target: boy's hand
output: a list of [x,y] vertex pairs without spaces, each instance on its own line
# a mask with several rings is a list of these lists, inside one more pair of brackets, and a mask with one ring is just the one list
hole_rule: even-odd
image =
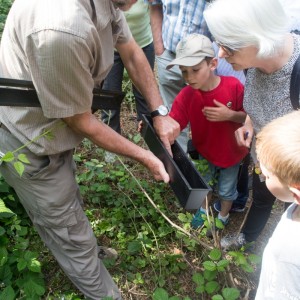
[[202,111],[207,120],[212,122],[231,121],[233,111],[225,105],[216,100],[213,100],[213,101],[216,106],[217,107],[204,107]]

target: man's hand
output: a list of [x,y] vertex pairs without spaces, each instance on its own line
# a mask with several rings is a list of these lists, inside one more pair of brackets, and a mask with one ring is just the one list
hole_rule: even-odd
[[150,170],[156,180],[162,180],[167,183],[169,180],[169,176],[166,171],[162,162],[151,152],[142,148],[128,140],[100,121],[90,112],[85,112],[87,113],[79,114],[62,119],[71,129],[92,141],[96,145],[111,152],[131,158],[141,163]]
[[173,144],[180,133],[180,127],[179,123],[169,116],[158,116],[154,118],[153,119],[153,125],[156,132],[159,137],[167,150],[172,157],[173,155],[171,149],[171,145]]
[[149,169],[153,176],[157,181],[161,181],[161,180],[167,183],[169,182],[170,178],[164,167],[163,163],[150,151],[146,150],[146,154],[144,160],[141,161],[143,165]]

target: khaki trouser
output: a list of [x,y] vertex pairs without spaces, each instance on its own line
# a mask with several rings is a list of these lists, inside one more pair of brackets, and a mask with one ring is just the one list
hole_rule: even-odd
[[[72,150],[63,153],[47,156],[37,156],[25,148],[20,151],[26,155],[30,162],[26,167],[22,178],[18,175],[11,163],[3,163],[0,167],[0,171],[6,180],[15,190],[44,243],[51,251],[66,274],[81,292],[89,299],[98,300],[110,295],[114,299],[121,299],[120,293],[107,270],[98,256],[98,249],[97,242],[89,222],[82,208],[82,199],[80,195],[78,186],[75,180],[75,165],[72,155]],[[20,142],[5,129],[0,128],[0,150],[5,153],[16,149],[21,146]]]

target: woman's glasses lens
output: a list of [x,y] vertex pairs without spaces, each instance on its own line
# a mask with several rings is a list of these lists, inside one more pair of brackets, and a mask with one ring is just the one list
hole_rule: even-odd
[[216,43],[218,46],[220,48],[225,52],[227,56],[233,56],[234,54],[234,50],[233,50],[230,48],[226,46],[221,44],[222,43],[217,42]]

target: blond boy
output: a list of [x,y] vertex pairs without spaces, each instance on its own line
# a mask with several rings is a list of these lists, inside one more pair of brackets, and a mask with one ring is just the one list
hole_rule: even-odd
[[300,276],[300,241],[299,237],[300,233],[300,112],[297,111],[286,115],[273,121],[264,127],[257,137],[256,151],[259,159],[262,172],[266,178],[266,184],[271,193],[279,199],[285,202],[293,202],[283,215],[267,245],[264,251],[259,285],[255,300],[282,299],[291,299],[295,300],[300,299],[300,286],[299,282]]

